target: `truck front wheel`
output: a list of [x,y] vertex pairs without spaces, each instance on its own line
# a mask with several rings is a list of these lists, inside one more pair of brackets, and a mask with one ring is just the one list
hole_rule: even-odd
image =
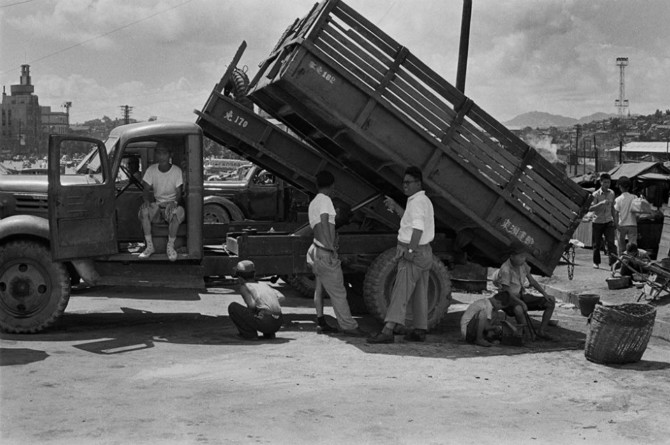
[[[393,261],[397,249],[394,247],[380,254],[372,263],[365,276],[364,289],[364,300],[370,314],[380,321],[384,320],[390,301],[391,294],[397,273],[397,261]],[[437,256],[433,256],[433,263],[429,274],[428,293],[428,328],[432,329],[438,325],[446,315],[451,301],[451,283],[447,269]],[[411,326],[411,304],[408,304],[406,326]]]
[[35,333],[52,325],[63,313],[68,303],[70,294],[70,278],[66,268],[62,263],[52,262],[50,252],[45,246],[33,241],[14,241],[0,247],[0,329],[12,333]]

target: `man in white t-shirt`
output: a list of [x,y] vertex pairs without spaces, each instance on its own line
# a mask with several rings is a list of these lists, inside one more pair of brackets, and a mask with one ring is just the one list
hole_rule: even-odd
[[632,207],[635,196],[629,192],[632,183],[628,177],[623,176],[617,181],[617,185],[622,193],[614,200],[614,208],[618,217],[618,250],[622,256],[626,249],[627,243],[637,243],[638,232],[637,229],[637,218]]
[[152,238],[151,227],[152,222],[168,222],[168,239],[166,251],[169,261],[175,261],[178,256],[174,246],[179,225],[185,220],[185,209],[181,206],[183,182],[182,171],[178,166],[171,164],[171,149],[163,143],[159,142],[154,151],[157,163],[150,166],[146,171],[143,178],[144,194],[144,201],[139,210],[138,215],[141,222],[146,242],[146,248],[140,255],[141,259],[149,258],[155,251]]
[[[359,328],[358,324],[351,314],[347,299],[347,294],[344,284],[340,260],[338,260],[335,222],[336,212],[330,196],[334,189],[334,176],[329,171],[320,171],[316,176],[318,193],[310,203],[308,211],[309,223],[313,230],[314,240],[307,253],[307,261],[316,277],[316,285],[314,297],[314,302],[317,315],[317,328],[320,333],[335,333],[339,331],[344,335],[355,336],[366,336],[367,334]],[[335,328],[326,322],[323,312],[323,290],[328,292],[340,329]]]
[[385,319],[385,325],[381,332],[367,340],[370,343],[394,343],[394,330],[397,325],[405,325],[407,304],[412,301],[413,330],[404,336],[406,341],[425,341],[428,327],[428,289],[429,275],[433,262],[433,255],[430,243],[433,241],[435,233],[434,212],[433,205],[422,188],[422,171],[417,167],[408,167],[405,172],[402,184],[404,193],[408,198],[405,210],[389,197],[386,201],[387,207],[401,216],[400,227],[398,234],[396,258],[398,262],[397,273]]

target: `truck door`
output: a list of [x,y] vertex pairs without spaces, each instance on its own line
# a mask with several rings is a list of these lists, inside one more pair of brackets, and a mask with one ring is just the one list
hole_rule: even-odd
[[[52,135],[49,140],[49,152],[48,157],[49,167],[48,204],[52,259],[57,261],[118,253],[114,213],[115,209],[115,187],[114,180],[111,176],[109,162],[104,144],[100,141],[92,138]],[[82,153],[90,153],[78,167],[68,167],[59,163],[63,156]]]

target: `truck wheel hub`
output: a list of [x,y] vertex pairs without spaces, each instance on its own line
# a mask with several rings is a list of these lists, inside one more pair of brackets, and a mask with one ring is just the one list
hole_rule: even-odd
[[18,263],[8,265],[0,273],[0,298],[2,301],[2,305],[11,310],[11,312],[24,314],[31,313],[39,309],[42,303],[46,303],[49,290],[48,282],[45,279],[45,271],[41,271],[39,265],[23,262],[16,262]]

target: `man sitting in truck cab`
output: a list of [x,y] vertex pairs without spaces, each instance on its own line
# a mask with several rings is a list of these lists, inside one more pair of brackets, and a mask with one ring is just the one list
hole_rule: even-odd
[[158,142],[154,150],[156,163],[147,168],[143,178],[144,193],[143,195],[144,201],[139,210],[138,215],[141,222],[146,242],[146,247],[139,257],[143,259],[148,258],[155,252],[151,230],[151,223],[168,222],[168,238],[166,252],[169,260],[174,262],[177,258],[177,253],[174,246],[179,225],[185,220],[185,208],[179,204],[182,200],[183,177],[181,168],[171,163],[171,148],[163,142]]

